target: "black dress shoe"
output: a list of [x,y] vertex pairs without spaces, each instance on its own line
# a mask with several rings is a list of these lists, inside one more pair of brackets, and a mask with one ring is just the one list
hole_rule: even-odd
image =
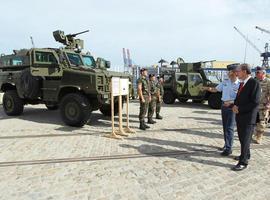
[[239,164],[239,163],[233,167],[232,168],[233,171],[241,171],[247,168],[247,165]]
[[220,151],[224,151],[225,149],[225,147],[219,147],[218,150]]
[[228,156],[232,154],[232,151],[230,151],[224,150],[220,155],[224,156]]

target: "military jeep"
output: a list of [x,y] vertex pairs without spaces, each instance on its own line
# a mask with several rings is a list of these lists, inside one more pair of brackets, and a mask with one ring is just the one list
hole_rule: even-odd
[[[0,55],[0,88],[3,93],[4,91],[3,102],[4,111],[7,115],[12,116],[21,115],[24,109],[24,105],[29,104],[45,104],[49,110],[55,110],[59,108],[62,119],[66,125],[80,127],[86,124],[90,118],[91,112],[99,109],[103,114],[107,116],[111,115],[110,96],[110,80],[112,76],[123,77],[128,77],[127,74],[109,71],[106,69],[110,68],[110,62],[102,58],[95,59],[88,53],[82,53],[83,41],[74,37],[81,33],[65,35],[63,31],[57,31],[53,32],[55,40],[66,46],[59,48],[34,48],[30,49],[14,50],[13,55]],[[118,111],[118,102],[115,100],[115,115]]]
[[182,103],[189,101],[187,100],[191,99],[195,103],[202,103],[208,100],[208,104],[211,108],[215,109],[219,109],[221,106],[221,92],[215,93],[211,93],[207,91],[202,90],[202,87],[214,87],[218,84],[209,80],[205,73],[201,62],[197,63],[180,63],[179,68],[175,69],[164,69],[161,73],[164,78],[164,103],[169,104],[173,104],[177,98]]

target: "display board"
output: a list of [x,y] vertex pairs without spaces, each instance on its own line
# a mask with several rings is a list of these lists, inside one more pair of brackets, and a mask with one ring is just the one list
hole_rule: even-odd
[[129,79],[120,79],[120,95],[128,95],[129,93]]
[[112,86],[111,90],[112,96],[119,96],[120,94],[120,78],[118,77],[112,77],[111,82],[111,88]]

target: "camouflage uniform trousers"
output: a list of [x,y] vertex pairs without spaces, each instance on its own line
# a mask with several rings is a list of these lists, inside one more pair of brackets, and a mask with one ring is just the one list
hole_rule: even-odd
[[145,102],[142,102],[141,98],[140,101],[140,110],[139,117],[140,123],[142,120],[143,122],[146,115],[148,109],[149,103],[149,96],[147,95],[143,95],[143,96],[145,100]]
[[255,137],[258,139],[260,139],[265,131],[266,127],[269,117],[269,110],[261,109],[259,109],[259,121],[256,125]]
[[161,100],[158,100],[157,98],[156,107],[156,115],[159,115],[160,113],[162,102],[162,97]]
[[157,98],[156,96],[152,96],[151,99],[150,104],[149,102],[148,114],[148,118],[152,118],[156,108]]

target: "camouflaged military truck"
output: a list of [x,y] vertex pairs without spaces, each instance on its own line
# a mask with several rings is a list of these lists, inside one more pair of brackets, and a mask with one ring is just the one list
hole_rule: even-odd
[[[31,104],[45,104],[49,110],[55,110],[60,108],[60,113],[63,120],[67,125],[80,127],[86,124],[90,117],[91,112],[99,109],[103,114],[107,116],[111,115],[110,102],[110,80],[112,76],[123,77],[129,77],[126,74],[109,71],[106,69],[110,68],[110,62],[100,58],[95,59],[88,53],[82,53],[83,45],[83,40],[74,38],[81,33],[65,35],[63,31],[58,31],[52,32],[55,40],[65,45],[63,48],[36,48],[19,50],[10,55],[0,55],[0,90],[4,92],[3,101],[3,107],[6,114],[10,116],[22,115],[24,109],[24,105]],[[115,113],[118,113],[118,102],[115,100]]]
[[191,99],[195,103],[202,103],[208,99],[208,104],[211,108],[215,109],[219,109],[221,106],[221,92],[215,93],[211,93],[207,91],[203,91],[202,88],[203,86],[208,87],[214,87],[218,84],[209,80],[205,73],[201,62],[196,63],[183,63],[179,64],[179,68],[175,70],[165,70],[161,72],[164,77],[164,103],[169,104],[173,104],[177,98],[181,102],[185,102]]

